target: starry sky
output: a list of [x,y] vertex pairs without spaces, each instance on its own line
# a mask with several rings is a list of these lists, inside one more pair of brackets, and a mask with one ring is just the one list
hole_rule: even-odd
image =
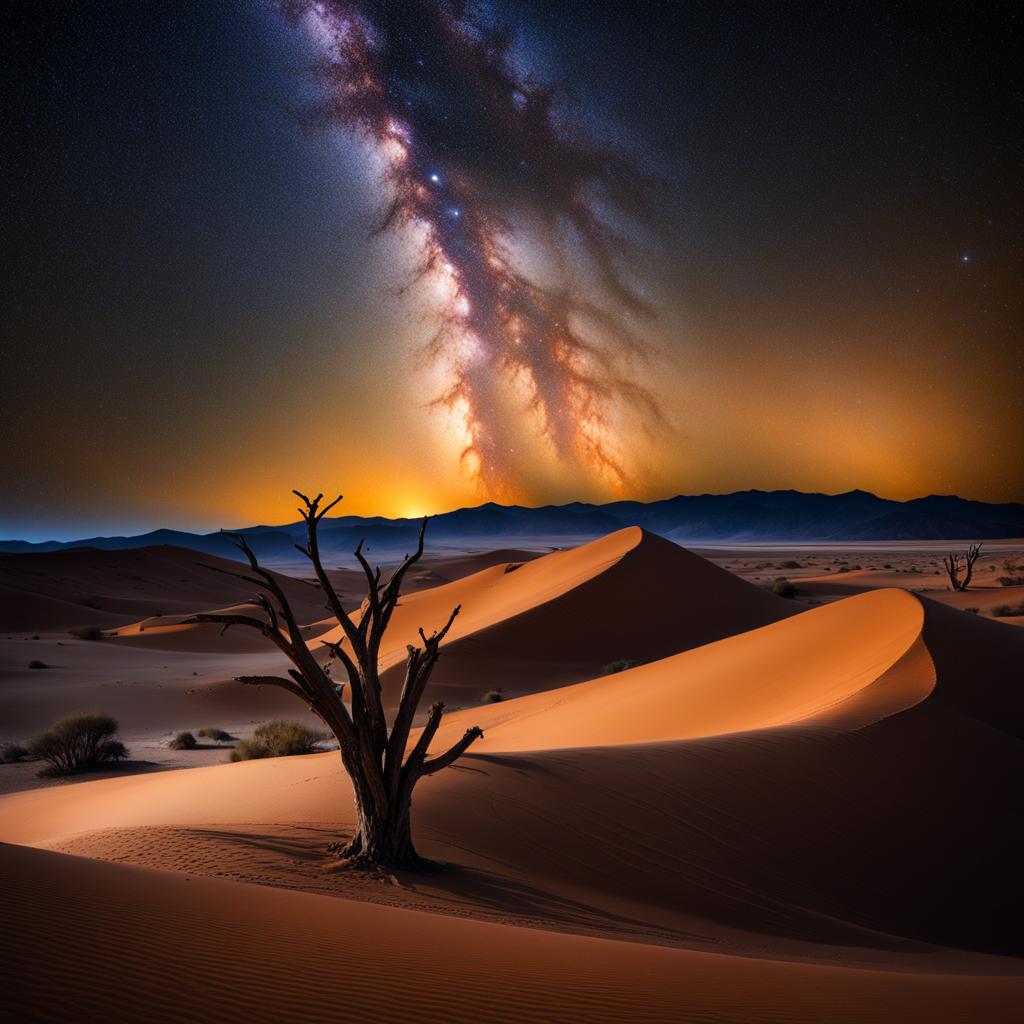
[[1024,221],[1020,208],[1022,83],[1014,69],[1023,18],[1014,4],[703,3],[407,0],[220,0],[213,4],[64,2],[4,5],[2,400],[0,536],[43,540],[171,526],[210,529],[293,519],[290,488],[346,492],[346,513],[414,515],[492,499],[532,504],[764,488],[840,491],[860,487],[897,499],[939,492],[995,501],[1024,500]]

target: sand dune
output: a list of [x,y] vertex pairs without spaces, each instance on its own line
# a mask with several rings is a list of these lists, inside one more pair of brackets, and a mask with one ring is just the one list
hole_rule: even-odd
[[[463,609],[449,635],[443,658],[431,680],[431,695],[458,704],[477,704],[483,691],[499,687],[517,696],[593,677],[605,664],[621,659],[646,662],[781,619],[800,609],[667,541],[632,527],[582,546],[523,561],[498,563],[446,584],[440,571],[457,572],[489,559],[479,556],[438,561],[418,590],[405,596],[396,611],[381,654],[386,699],[398,700],[407,643],[419,643],[418,630],[440,628],[457,604]],[[261,640],[236,629],[223,636],[217,626],[180,626],[180,619],[166,618],[120,629],[120,641],[171,650],[244,652],[260,650]],[[309,639],[327,643],[341,639],[342,630],[319,616],[309,627]]]
[[642,743],[748,731],[812,720],[849,727],[864,725],[915,704],[929,694],[935,681],[933,666],[921,638],[924,615],[920,601],[902,591],[890,590],[865,594],[640,667],[557,690],[453,714],[435,742],[441,750],[470,724],[479,724],[486,732],[477,749],[485,752]]
[[574,549],[556,552],[523,564],[499,565],[451,584],[405,598],[396,611],[381,657],[383,667],[395,666],[384,678],[386,693],[397,699],[406,644],[416,640],[419,627],[429,630],[443,625],[455,604],[463,606],[431,683],[434,694],[453,703],[477,703],[482,691],[500,687],[515,695],[543,690],[593,677],[607,664],[620,658],[644,663],[784,618],[796,610],[788,603],[660,537],[633,527]]
[[[1016,949],[1015,918],[1008,912],[1019,860],[1001,809],[1024,795],[1016,765],[1020,743],[958,703],[955,666],[948,685],[923,643],[924,610],[916,597],[892,591],[856,597],[620,675],[457,715],[449,730],[480,720],[488,733],[461,766],[423,784],[415,812],[425,853],[485,873],[490,885],[539,886],[554,924],[567,924],[551,907],[566,898],[638,927],[747,952],[769,947],[804,956],[829,944],[858,949],[865,960],[936,947],[1006,953]],[[75,850],[78,833],[173,825],[321,822],[338,832],[351,825],[351,798],[335,754],[80,784],[0,799],[0,838]],[[98,832],[88,842],[92,856],[132,856],[155,867],[181,866],[160,842]],[[234,864],[229,841],[211,863]],[[1020,702],[1019,691],[1008,686],[1007,702]]]
[[[655,536],[632,528],[574,550],[557,552],[528,561],[488,563],[512,551],[432,560],[431,578],[400,602],[383,654],[386,695],[397,698],[406,643],[418,641],[418,628],[442,625],[456,603],[464,607],[434,677],[428,699],[444,698],[452,705],[478,704],[484,691],[501,687],[510,695],[539,691],[594,676],[606,663],[621,658],[646,662],[793,614],[798,608]],[[186,586],[176,611],[169,596],[161,615],[118,626],[117,637],[90,645],[51,635],[33,643],[0,640],[0,739],[20,740],[67,712],[97,708],[114,713],[128,730],[145,729],[147,734],[192,728],[216,715],[229,727],[280,714],[302,718],[304,709],[276,690],[255,694],[230,681],[238,673],[283,673],[285,660],[262,639],[241,628],[224,633],[214,625],[182,625],[182,620],[197,609],[212,610],[249,596],[251,588],[190,564],[193,588],[215,585],[204,600]],[[152,608],[153,588],[193,554],[169,548],[150,552],[68,552],[30,558],[65,558],[88,569],[99,558],[139,559],[153,571],[134,599]],[[323,620],[320,593],[294,580],[287,586],[309,619],[308,639],[336,637],[340,631]],[[124,579],[110,570],[100,574],[102,586],[125,587]],[[44,674],[28,670],[29,660],[38,657],[53,668]],[[439,579],[474,569],[474,574],[444,585]]]
[[[320,897],[74,859],[3,846],[5,928],[0,939],[0,957],[13,985],[4,994],[11,1019],[195,1020],[214,1015],[221,1021],[339,1020],[440,1022],[463,1018],[495,1022],[658,1021],[840,1021],[893,1020],[943,1022],[1008,1019],[1021,988],[1015,979],[924,976],[749,960],[596,939],[523,930]],[[66,908],[70,903],[81,909],[70,928]]]
[[[119,551],[75,550],[41,553],[0,555],[0,621],[4,630],[12,632],[64,630],[83,625],[114,626],[155,615],[181,615],[247,600],[253,591],[250,585],[201,567],[200,562],[239,572],[242,567],[228,560],[172,546]],[[284,576],[278,577],[304,620],[323,617],[323,599],[316,589]]]
[[[352,796],[336,753],[80,783],[0,797],[0,839],[49,850],[0,848],[0,861],[19,883],[4,890],[16,920],[55,930],[51,964],[12,959],[29,998],[46,1007],[97,989],[112,1020],[137,1017],[132,991],[144,993],[154,1019],[171,1018],[182,1009],[168,979],[179,969],[233,994],[227,1018],[315,1017],[342,993],[347,1011],[385,1021],[403,1015],[401,1000],[365,1010],[385,963],[429,965],[431,989],[414,973],[416,1017],[446,1019],[450,1002],[482,1019],[819,1020],[1013,1020],[1024,994],[1020,963],[1019,840],[1007,810],[1024,802],[1024,700],[1015,668],[1024,662],[1024,632],[895,590],[867,592],[802,612],[641,531],[622,531],[599,543],[537,559],[508,572],[500,565],[404,599],[397,628],[407,632],[463,599],[467,611],[446,657],[455,667],[444,688],[465,692],[475,648],[518,667],[566,651],[539,683],[584,670],[594,645],[633,643],[646,654],[668,648],[646,665],[451,715],[436,744],[478,722],[486,735],[457,766],[423,782],[413,817],[421,852],[450,867],[396,886],[329,868],[325,840],[353,828]],[[96,953],[67,927],[98,919],[117,937]],[[314,947],[323,962],[349,964],[323,985],[301,958]],[[60,962],[66,987],[47,984]],[[695,636],[733,631],[698,646]]]

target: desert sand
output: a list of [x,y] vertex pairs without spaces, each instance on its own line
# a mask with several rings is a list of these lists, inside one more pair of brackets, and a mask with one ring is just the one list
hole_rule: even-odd
[[[352,796],[336,752],[226,765],[223,751],[198,751],[154,767],[206,766],[115,775],[38,788],[20,764],[18,790],[0,798],[5,943],[2,961],[14,985],[13,1019],[62,1019],[84,1005],[104,1020],[195,1020],[215,1006],[218,1019],[790,1021],[1012,1021],[1024,1005],[1018,876],[1021,851],[1011,810],[1022,803],[1024,630],[1009,622],[971,614],[900,586],[839,581],[856,589],[786,599],[655,536],[630,528],[574,550],[496,562],[466,558],[426,573],[398,610],[381,664],[394,665],[419,626],[432,629],[463,605],[436,673],[435,695],[458,706],[434,741],[437,750],[474,723],[486,733],[467,756],[417,789],[413,823],[421,852],[446,867],[432,874],[373,877],[333,866],[325,845],[353,830]],[[192,611],[236,604],[238,592],[186,593],[153,625],[144,600],[102,641],[75,641],[41,624],[62,594],[52,589],[27,628],[3,642],[2,731],[13,738],[89,701],[124,718],[126,739],[158,745],[168,730],[199,726],[214,713],[239,730],[280,713],[301,718],[298,701],[231,683],[237,672],[276,665],[276,655],[180,621]],[[332,631],[315,599],[307,610],[311,639],[329,639]],[[11,662],[53,657],[54,668],[28,672]],[[103,672],[134,677],[132,686],[104,685]],[[507,699],[480,706],[482,691],[498,687]],[[618,657],[639,663],[624,671],[601,674]],[[801,585],[810,588],[825,573],[807,571]]]

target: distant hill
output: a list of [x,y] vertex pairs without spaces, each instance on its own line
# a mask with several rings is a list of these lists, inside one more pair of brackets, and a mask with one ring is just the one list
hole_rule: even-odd
[[[993,504],[949,496],[934,495],[902,502],[884,499],[860,489],[837,495],[793,491],[748,491],[719,495],[682,495],[654,502],[621,501],[600,505],[573,503],[531,508],[490,503],[433,516],[430,534],[433,542],[471,541],[480,545],[529,540],[585,540],[634,524],[686,545],[755,542],[856,542],[932,540],[981,540],[1024,536],[1024,503]],[[332,559],[348,555],[361,538],[380,554],[401,553],[415,545],[418,520],[344,516],[323,521],[321,548]],[[232,539],[221,533],[200,534],[164,529],[132,537],[93,537],[76,541],[33,544],[18,540],[0,541],[0,552],[52,551],[79,548],[117,550],[170,544],[214,555],[236,557]],[[303,523],[274,526],[254,526],[241,529],[258,556],[270,561],[296,558],[295,544],[303,539]]]

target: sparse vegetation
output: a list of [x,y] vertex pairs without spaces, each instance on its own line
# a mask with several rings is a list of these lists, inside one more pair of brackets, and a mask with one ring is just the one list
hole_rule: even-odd
[[1003,587],[1020,586],[1024,586],[1024,576],[1020,576],[1016,577],[1012,576],[1002,576],[997,578],[997,582]]
[[778,568],[783,569],[798,569],[803,567],[798,561],[793,560],[788,560],[779,564]]
[[40,660],[36,659],[32,659],[28,664],[28,668],[32,670],[38,670],[45,669],[49,667],[47,664]]
[[100,627],[93,625],[76,627],[68,631],[70,635],[78,639],[92,641],[97,641],[103,639],[104,633]]
[[50,764],[45,774],[60,775],[102,769],[129,756],[126,747],[116,738],[118,723],[112,716],[96,713],[84,713],[67,717],[56,723],[52,728],[33,739],[29,746],[30,752]]
[[504,700],[503,692],[500,688],[487,691],[483,693],[481,699],[483,704],[496,703]]
[[0,745],[0,763],[7,764],[17,763],[25,760],[31,758],[31,752],[27,747],[15,742],[9,742]]
[[980,608],[976,607],[967,607],[962,610],[967,613],[976,615],[980,614]]
[[321,743],[326,739],[325,735],[297,722],[278,720],[260,725],[255,731],[252,738],[239,741],[230,754],[230,760],[234,762],[253,759],[310,754],[319,752]]
[[1002,604],[995,607],[991,610],[991,614],[995,617],[1003,618],[1020,616],[1024,615],[1024,602],[1017,605]]
[[193,733],[189,731],[183,731],[176,734],[174,738],[169,741],[168,745],[171,749],[178,750],[188,750],[195,749],[198,745],[197,739]]
[[791,599],[795,598],[799,593],[794,584],[784,577],[779,577],[771,585],[771,592],[780,597]]
[[601,670],[601,675],[608,675],[618,673],[636,667],[638,662],[628,659],[618,659],[604,665]]
[[236,738],[225,730],[215,727],[205,727],[198,730],[197,735],[202,738],[209,739],[216,742],[229,742]]

